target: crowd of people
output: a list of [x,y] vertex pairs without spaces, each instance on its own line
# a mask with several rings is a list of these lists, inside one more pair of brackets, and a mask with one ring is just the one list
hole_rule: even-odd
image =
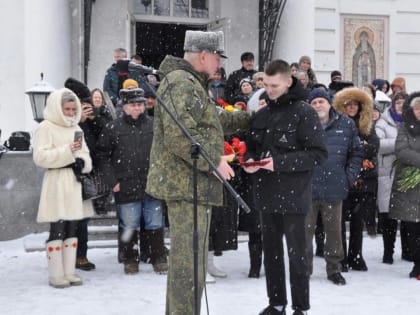
[[[352,82],[344,80],[339,70],[332,71],[329,86],[319,83],[308,55],[292,63],[277,59],[267,64],[263,72],[254,70],[254,53],[245,51],[241,56],[241,68],[228,75],[222,66],[224,55],[223,32],[186,31],[183,58],[166,56],[157,71],[142,65],[141,57],[137,55],[128,60],[126,50],[119,48],[114,50],[114,63],[106,72],[103,88],[90,90],[85,84],[72,78],[67,79],[63,88],[52,93],[48,100],[43,121],[36,131],[34,141],[34,162],[46,169],[37,221],[51,223],[49,239],[46,244],[50,285],[59,288],[82,284],[82,279],[74,273],[76,268],[88,271],[96,268],[87,258],[87,229],[89,217],[115,210],[119,219],[118,256],[126,274],[139,273],[139,261],[150,262],[157,274],[168,273],[166,314],[193,314],[194,309],[199,309],[204,282],[228,275],[214,264],[213,256],[237,248],[237,231],[247,232],[250,263],[248,277],[257,279],[264,264],[269,304],[259,315],[286,315],[287,296],[284,254],[288,254],[293,315],[305,315],[310,307],[309,287],[314,255],[325,257],[327,279],[334,285],[346,285],[344,272],[369,270],[363,256],[364,231],[373,238],[381,233],[383,240],[383,263],[392,265],[398,222],[400,226],[402,258],[415,263],[408,277],[420,279],[420,211],[418,195],[420,190],[420,93],[407,94],[404,77],[397,77],[390,83],[385,79],[377,79],[363,87],[355,87]],[[106,192],[92,200],[83,200],[80,177],[89,172],[105,182]],[[179,120],[217,167],[213,170],[204,159],[198,158],[196,173],[191,155],[191,142],[173,120],[173,116]],[[197,243],[199,254],[198,285],[198,302],[193,291],[193,241]],[[245,211],[221,183],[221,178],[228,180],[252,211]],[[193,240],[193,209],[197,207],[197,238]],[[169,228],[171,243],[169,251],[164,245],[164,228]],[[283,235],[289,250],[283,249]],[[192,182],[194,173],[197,178],[197,187]],[[80,130],[85,137],[75,138]]]

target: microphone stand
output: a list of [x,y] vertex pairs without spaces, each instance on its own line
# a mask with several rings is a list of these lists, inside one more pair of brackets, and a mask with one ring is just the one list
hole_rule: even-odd
[[199,243],[197,218],[198,214],[198,193],[197,189],[198,183],[198,172],[197,161],[200,156],[207,162],[211,169],[218,177],[238,204],[243,207],[243,208],[246,213],[250,213],[251,210],[242,198],[227,181],[222,176],[218,170],[217,167],[200,145],[193,137],[186,128],[182,122],[178,120],[176,116],[170,111],[168,107],[159,95],[155,91],[154,87],[149,84],[143,76],[141,76],[142,81],[154,95],[162,107],[165,111],[175,123],[190,142],[191,144],[191,158],[193,161],[193,265],[194,273],[193,277],[194,293],[194,315],[198,315],[200,311],[197,307],[200,305],[198,287],[198,243]]

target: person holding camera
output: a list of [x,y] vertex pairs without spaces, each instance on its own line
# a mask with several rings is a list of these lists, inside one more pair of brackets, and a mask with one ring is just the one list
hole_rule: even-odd
[[[97,90],[94,94],[89,89],[84,83],[72,78],[68,78],[64,84],[65,87],[73,91],[80,100],[82,109],[80,119],[79,125],[83,131],[84,139],[89,149],[92,160],[93,168],[92,172],[98,174],[97,160],[95,147],[101,131],[107,122],[112,121],[112,117],[107,107],[97,101],[97,96],[94,103],[91,96],[101,90]],[[86,271],[92,270],[96,268],[95,264],[91,262],[87,259],[88,239],[88,228],[89,218],[84,219],[79,221],[77,227],[77,231],[76,231],[79,244],[77,252],[76,268]],[[103,198],[99,198],[92,201],[96,213],[103,213],[107,211],[103,209],[106,207],[106,200]],[[109,196],[103,196],[106,198]]]
[[33,159],[36,165],[46,169],[43,181],[37,218],[37,222],[50,222],[50,228],[49,237],[46,244],[46,248],[48,263],[49,283],[52,287],[61,288],[82,284],[82,279],[75,274],[75,265],[78,240],[76,235],[77,221],[93,215],[93,208],[90,200],[83,201],[81,184],[75,176],[90,172],[92,167],[92,161],[81,129],[78,125],[82,111],[81,103],[76,95],[66,87],[53,92],[48,98],[44,113],[44,120],[39,125],[35,132],[33,150]]

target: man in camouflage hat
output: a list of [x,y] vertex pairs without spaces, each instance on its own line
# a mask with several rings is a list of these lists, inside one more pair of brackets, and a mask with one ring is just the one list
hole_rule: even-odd
[[[155,198],[163,199],[167,202],[171,237],[171,245],[169,259],[166,314],[193,314],[194,305],[193,274],[194,270],[193,259],[193,187],[192,183],[193,171],[191,155],[191,144],[165,110],[159,101],[154,110],[154,133],[150,161],[150,166],[146,191]],[[221,58],[225,57],[223,49],[223,32],[187,31],[184,44],[184,59],[166,55],[159,69],[161,81],[158,93],[173,115],[179,119],[216,165],[224,179],[229,179],[235,175],[227,160],[233,156],[223,156],[224,131],[221,124],[228,123],[232,127],[237,122],[243,122],[243,128],[248,126],[247,114],[243,112],[234,116],[223,111],[218,112],[207,91],[207,82],[210,75],[214,74],[221,65]],[[219,179],[214,175],[206,161],[200,157],[198,161],[198,214],[199,272],[198,289],[200,303],[205,274],[203,266],[208,259],[201,254],[208,251],[208,235],[206,235],[206,227],[209,223],[212,205],[222,205],[222,185]],[[196,308],[200,311],[200,304]]]

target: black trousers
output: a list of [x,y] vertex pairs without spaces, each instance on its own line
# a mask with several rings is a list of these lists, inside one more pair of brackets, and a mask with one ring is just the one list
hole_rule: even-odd
[[305,250],[306,250],[305,229],[305,215],[297,214],[261,213],[261,224],[263,241],[264,261],[266,277],[267,292],[270,305],[287,305],[286,281],[285,270],[283,240],[283,235],[285,236],[288,250],[289,260],[290,281],[292,302],[292,309],[308,310],[310,308],[309,301],[309,277],[307,260]]
[[88,240],[88,226],[89,218],[84,219],[80,220],[78,222],[76,233],[76,237],[78,238],[77,257],[78,258],[87,258]]
[[[343,263],[346,264],[353,262],[363,257],[362,254],[363,232],[363,220],[364,210],[370,203],[373,193],[358,192],[356,193],[350,193],[347,198],[343,202],[342,227],[342,238],[344,254],[344,258]],[[346,231],[346,227],[345,222],[350,220],[350,233],[348,250],[347,252]]]
[[49,237],[47,241],[47,242],[55,240],[64,240],[68,238],[76,237],[76,233],[77,225],[78,221],[68,221],[60,220],[56,222],[51,222],[50,226],[50,230]]
[[420,222],[411,222],[403,221],[406,225],[407,233],[408,237],[407,238],[407,242],[409,250],[412,255],[414,264],[420,267]]

